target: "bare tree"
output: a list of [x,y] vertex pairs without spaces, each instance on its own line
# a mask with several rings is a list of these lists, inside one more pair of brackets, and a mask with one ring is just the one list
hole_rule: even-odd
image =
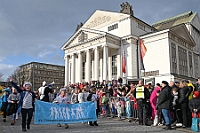
[[11,77],[13,79],[13,81],[18,82],[19,78],[19,68],[16,68],[12,74],[11,74],[7,80],[8,82]]

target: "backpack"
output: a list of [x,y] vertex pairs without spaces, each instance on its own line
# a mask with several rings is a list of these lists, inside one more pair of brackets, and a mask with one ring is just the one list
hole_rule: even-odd
[[92,93],[89,93],[88,97],[87,95],[87,101],[91,101],[92,95]]

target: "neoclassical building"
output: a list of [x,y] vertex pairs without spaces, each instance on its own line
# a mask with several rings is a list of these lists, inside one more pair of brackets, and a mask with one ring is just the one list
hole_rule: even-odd
[[[64,61],[65,59],[65,85],[81,82],[100,81],[105,81],[118,78],[118,76],[122,77],[126,80],[135,80],[143,78],[147,82],[152,82],[152,78],[156,82],[160,82],[161,79],[172,80],[176,80],[176,77],[184,79],[189,78],[195,80],[199,74],[199,40],[197,36],[196,40],[192,37],[199,35],[199,26],[194,34],[193,31],[189,32],[186,24],[181,23],[176,25],[172,25],[165,28],[160,28],[168,22],[163,21],[156,23],[152,26],[135,17],[131,5],[127,2],[121,4],[121,8],[120,12],[116,12],[96,10],[85,23],[78,25],[76,31],[64,44],[61,49],[65,51]],[[147,49],[147,51],[143,61],[145,67],[145,71],[140,69],[141,65],[140,55],[139,39],[142,39]],[[126,73],[122,73],[122,54],[125,58],[126,66]],[[198,13],[196,19],[194,23],[198,25],[200,21],[199,20]],[[194,48],[198,49],[196,53]],[[184,50],[187,51],[185,56]],[[186,68],[188,72],[184,72]]]

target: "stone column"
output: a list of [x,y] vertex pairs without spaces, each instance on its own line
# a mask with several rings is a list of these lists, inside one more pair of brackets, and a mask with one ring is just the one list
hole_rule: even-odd
[[178,45],[176,45],[176,56],[177,68],[177,74],[180,74],[179,67],[179,54]]
[[78,82],[81,83],[82,81],[82,72],[83,74],[82,69],[82,55],[80,51],[78,54],[78,63],[79,67],[78,65],[78,71],[75,71],[79,73],[78,76],[79,74],[78,78]]
[[103,80],[107,81],[108,79],[108,46],[104,46],[103,49]]
[[95,81],[99,80],[99,54],[98,47],[96,47],[94,53],[94,68],[95,78],[94,76],[95,79],[93,80],[97,80]]
[[68,55],[65,55],[65,85],[66,87],[69,83],[69,60]]
[[72,63],[71,68],[71,84],[74,84],[75,82],[75,55],[73,53],[71,56]]
[[89,82],[88,83],[90,82],[90,77],[91,73],[90,68],[91,70],[91,61],[90,52],[89,48],[86,52],[86,63],[85,76],[85,82]]

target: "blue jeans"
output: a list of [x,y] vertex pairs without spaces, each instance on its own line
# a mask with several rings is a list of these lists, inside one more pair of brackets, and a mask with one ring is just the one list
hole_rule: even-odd
[[162,111],[165,121],[166,125],[170,125],[171,123],[170,114],[170,110],[164,109],[162,109]]
[[15,120],[16,116],[16,113],[13,113],[11,116],[11,120]]

